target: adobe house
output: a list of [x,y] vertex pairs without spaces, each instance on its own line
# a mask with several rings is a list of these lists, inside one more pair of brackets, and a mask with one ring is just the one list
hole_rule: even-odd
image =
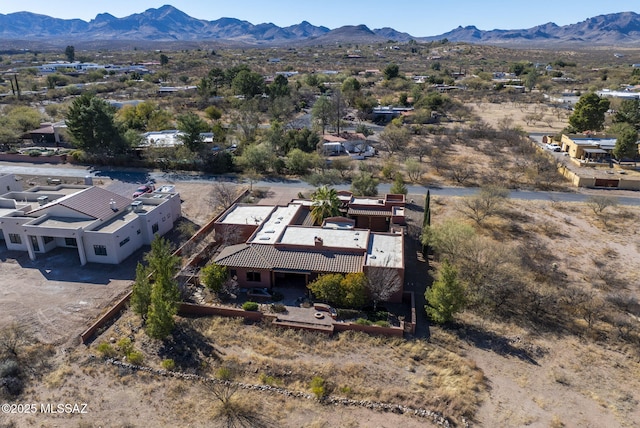
[[367,197],[352,197],[348,205],[347,216],[356,220],[356,227],[369,229],[373,231],[381,232],[390,230],[393,225],[405,226],[405,214],[404,210],[405,204],[405,196],[401,194],[387,194],[383,198]]
[[612,150],[615,148],[616,138],[609,137],[599,138],[593,137],[589,135],[569,135],[563,134],[561,140],[561,150],[568,153],[571,158],[581,161],[593,161],[610,159]]
[[[401,302],[404,279],[404,232],[379,232],[357,226],[358,218],[334,217],[325,219],[322,226],[313,226],[310,214],[311,201],[293,201],[288,205],[263,207],[270,210],[246,241],[225,247],[214,260],[219,265],[227,266],[231,277],[235,278],[241,288],[271,288],[277,285],[296,283],[302,286],[314,280],[321,274],[334,273],[344,274],[362,272],[392,286],[399,283],[399,290],[388,301]],[[236,226],[242,226],[241,219],[254,219],[256,206],[236,205],[228,209],[215,226],[223,230],[234,227],[230,219],[235,218]],[[391,202],[383,217],[376,217],[375,213],[368,212],[360,217],[361,222],[371,223],[380,227],[387,224],[387,216],[404,201],[403,195],[386,195],[381,205],[376,201],[376,208],[383,208],[385,199]],[[245,235],[255,225],[246,223],[238,233]],[[404,214],[397,213],[397,221],[404,223]],[[366,201],[361,201],[359,206],[366,207]]]

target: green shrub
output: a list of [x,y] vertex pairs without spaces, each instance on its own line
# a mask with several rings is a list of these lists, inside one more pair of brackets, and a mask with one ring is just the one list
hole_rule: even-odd
[[347,386],[341,386],[339,390],[341,394],[347,397],[351,397],[353,395],[353,391],[351,387]]
[[30,150],[28,153],[29,156],[32,157],[37,157],[41,156],[42,153],[38,150]]
[[124,337],[117,342],[117,346],[121,353],[128,356],[130,353],[134,351],[134,349],[132,341],[128,337]]
[[131,352],[127,354],[127,359],[131,364],[138,365],[142,364],[143,360],[144,360],[144,356],[141,352],[137,351],[131,351]]
[[113,357],[117,354],[115,350],[111,344],[107,342],[102,342],[97,346],[97,350],[103,357],[108,358]]
[[358,318],[355,322],[355,324],[361,325],[368,326],[372,325],[372,322],[367,319],[363,318]]
[[71,157],[74,162],[82,162],[86,161],[87,157],[85,152],[82,150],[75,150],[70,153]]
[[227,367],[220,367],[216,372],[216,376],[218,379],[228,381],[232,379],[233,377],[232,370]]
[[371,312],[367,314],[367,318],[373,321],[387,321],[389,316],[389,312],[385,311],[377,311],[375,312]]
[[264,373],[261,373],[259,378],[261,383],[265,385],[269,385],[271,386],[275,385],[279,383],[277,379],[273,376],[268,375]]
[[175,361],[172,359],[164,359],[161,364],[163,368],[163,369],[167,370],[172,371],[175,369]]
[[325,381],[321,376],[316,376],[311,380],[310,385],[311,391],[315,394],[318,399],[321,399],[326,396]]
[[242,309],[246,311],[257,311],[259,307],[258,303],[250,301],[246,301],[242,306]]
[[374,322],[374,325],[382,327],[390,327],[390,323],[387,321],[381,320],[377,320],[379,321]]
[[349,309],[338,309],[336,310],[337,314],[337,320],[355,319],[360,318],[362,315],[361,311],[357,310]]
[[271,312],[278,313],[283,313],[287,312],[286,306],[282,304],[272,304],[270,307]]

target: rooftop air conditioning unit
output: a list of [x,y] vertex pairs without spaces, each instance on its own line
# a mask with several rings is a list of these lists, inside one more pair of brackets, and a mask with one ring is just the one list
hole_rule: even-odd
[[41,196],[37,198],[37,200],[40,206],[42,206],[48,203],[48,196]]
[[136,200],[131,203],[132,210],[135,212],[141,212],[143,209],[143,202],[139,200]]

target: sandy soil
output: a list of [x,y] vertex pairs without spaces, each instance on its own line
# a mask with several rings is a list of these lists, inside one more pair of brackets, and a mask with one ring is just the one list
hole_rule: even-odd
[[[464,314],[462,318],[471,325],[478,325],[507,339],[515,350],[526,350],[535,357],[530,360],[517,357],[517,353],[502,353],[495,343],[457,342],[462,355],[474,361],[483,372],[489,382],[489,390],[474,421],[481,426],[519,426],[616,427],[637,426],[640,419],[640,377],[640,362],[637,357],[637,350],[616,339],[607,325],[596,323],[592,337],[580,337],[561,330],[554,334],[537,332]],[[640,215],[640,209],[635,207],[610,208],[606,226],[585,204],[571,203],[518,201],[511,200],[509,207],[527,213],[529,220],[520,224],[526,230],[535,231],[554,257],[562,274],[566,274],[569,285],[578,285],[598,298],[617,291],[637,294],[640,288],[639,276],[640,264],[640,239],[632,230]],[[605,285],[598,272],[608,271],[610,283],[615,278],[621,279],[620,289]],[[455,205],[455,198],[447,198],[439,215],[443,215]],[[434,337],[448,333],[432,326]],[[584,320],[575,321],[580,325]]]
[[466,104],[473,109],[473,113],[492,126],[499,129],[501,123],[506,122],[510,126],[518,126],[528,133],[547,133],[551,135],[560,131],[566,127],[568,118],[570,112],[565,109],[550,107],[545,104],[530,104],[509,102],[501,103],[496,103],[479,102]]

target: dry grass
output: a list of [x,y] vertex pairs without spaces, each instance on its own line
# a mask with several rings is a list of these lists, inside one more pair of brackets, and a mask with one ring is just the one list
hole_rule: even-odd
[[[480,394],[485,388],[485,379],[481,371],[471,362],[446,349],[420,340],[410,341],[372,336],[354,332],[347,332],[331,337],[302,331],[276,329],[268,325],[246,325],[239,319],[213,317],[204,319],[182,319],[178,322],[188,330],[199,331],[216,349],[218,357],[203,357],[197,372],[207,376],[215,376],[219,367],[233,367],[238,380],[249,383],[277,385],[292,390],[309,392],[309,382],[315,375],[325,379],[327,392],[333,395],[400,404],[440,411],[455,421],[461,416],[472,416],[480,401]],[[157,392],[153,379],[145,379],[140,373],[119,375],[115,380],[115,387],[137,388],[144,397],[153,397]],[[148,354],[153,351],[138,332],[134,346],[146,352],[145,363],[160,368],[161,358]],[[165,389],[167,397],[176,399],[191,394],[191,386],[173,383]],[[134,325],[126,315],[116,326],[121,334],[128,334],[127,325]],[[109,338],[116,325],[103,335]]]

